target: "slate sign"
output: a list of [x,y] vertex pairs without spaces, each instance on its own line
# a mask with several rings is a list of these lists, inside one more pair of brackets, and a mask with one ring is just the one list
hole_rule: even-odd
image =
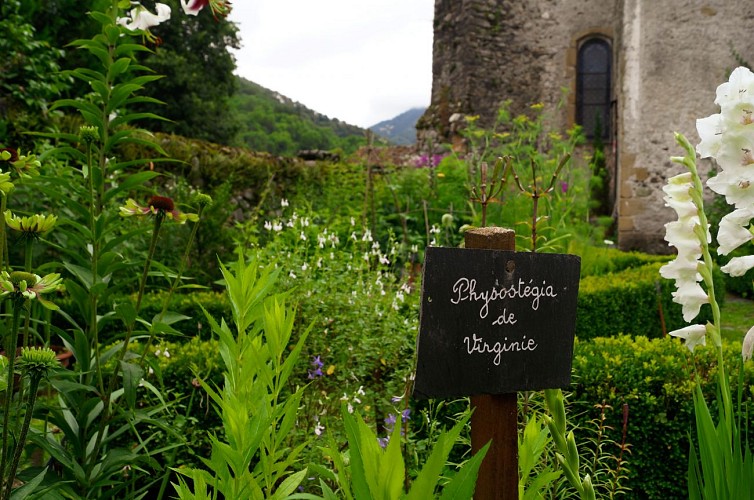
[[527,253],[491,250],[429,247],[426,252],[423,281],[417,368],[414,390],[415,398],[445,398],[485,394],[498,394],[549,388],[566,388],[570,383],[577,298],[580,272],[580,257],[572,255]]

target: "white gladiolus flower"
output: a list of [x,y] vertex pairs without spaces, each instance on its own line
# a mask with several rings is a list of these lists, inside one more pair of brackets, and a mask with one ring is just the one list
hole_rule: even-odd
[[750,105],[754,104],[754,74],[748,68],[742,67],[738,67],[730,74],[729,81],[719,85],[716,91],[716,95],[715,104],[719,105],[724,112],[741,104],[745,104]]
[[723,217],[720,222],[717,240],[719,244],[718,254],[722,255],[726,255],[748,241],[754,239],[754,235],[747,229],[748,224],[754,216],[754,209],[750,208],[742,208],[734,211]]
[[699,313],[701,305],[710,302],[707,294],[697,281],[681,282],[676,281],[677,291],[672,293],[674,302],[682,305],[682,310],[684,321],[689,322],[695,318]]
[[732,258],[725,266],[721,267],[721,270],[725,273],[733,277],[743,276],[746,272],[754,267],[754,254],[749,256],[737,257]]
[[751,359],[752,355],[752,351],[754,350],[754,325],[747,333],[744,338],[742,346],[742,354],[744,361]]
[[[698,210],[692,199],[691,192],[694,187],[693,178],[691,172],[686,172],[668,179],[668,183],[663,188],[667,205],[674,209],[678,215],[678,220],[665,224],[666,231],[665,240],[677,249],[678,255],[676,259],[660,268],[660,274],[667,279],[674,279],[677,291],[673,293],[673,301],[681,305],[685,321],[690,322],[699,312],[702,304],[709,302],[708,296],[698,282],[702,280],[702,275],[698,272],[699,260],[702,255],[702,243],[695,232],[695,228],[701,225]],[[709,232],[705,232],[708,240]]]
[[706,345],[706,327],[703,325],[691,325],[684,328],[669,332],[670,335],[684,339],[686,347],[691,351],[698,345]]

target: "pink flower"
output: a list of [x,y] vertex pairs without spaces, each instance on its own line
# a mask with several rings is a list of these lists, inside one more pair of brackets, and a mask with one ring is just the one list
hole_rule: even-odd
[[205,6],[209,5],[209,0],[181,0],[182,7],[186,15],[192,15],[196,16]]

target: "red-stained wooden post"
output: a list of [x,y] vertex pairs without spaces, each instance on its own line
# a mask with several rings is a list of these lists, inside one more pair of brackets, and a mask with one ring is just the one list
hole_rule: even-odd
[[[475,453],[491,440],[491,444],[479,471],[474,497],[475,500],[518,500],[518,490],[517,393],[494,395],[481,395],[471,397],[471,403],[474,410],[471,421],[471,431],[472,451]],[[465,248],[515,251],[515,231],[508,229],[492,227],[469,230],[465,234]]]

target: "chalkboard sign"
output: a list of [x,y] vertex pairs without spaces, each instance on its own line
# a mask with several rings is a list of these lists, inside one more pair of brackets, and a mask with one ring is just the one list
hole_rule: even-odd
[[570,383],[576,309],[580,270],[580,257],[571,255],[526,253],[490,250],[429,247],[426,252],[423,281],[417,369],[414,391],[415,398],[437,398],[506,393],[549,388],[566,388]]

